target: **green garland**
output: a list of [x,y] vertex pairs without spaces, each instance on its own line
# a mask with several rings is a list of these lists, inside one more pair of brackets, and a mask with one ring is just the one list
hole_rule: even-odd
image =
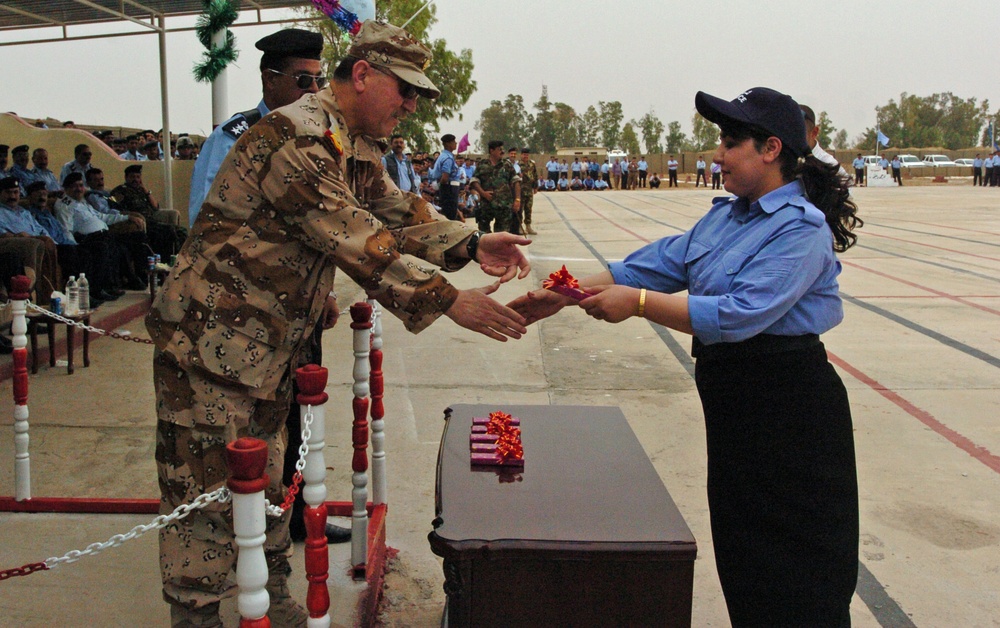
[[[199,17],[196,24],[196,33],[199,40],[206,49],[201,62],[194,66],[194,76],[198,82],[213,82],[224,69],[238,57],[238,51],[235,47],[235,37],[228,27],[234,23],[238,16],[237,4],[238,0],[202,0],[204,11]],[[221,47],[212,47],[212,34],[222,30],[226,31],[226,43]]]

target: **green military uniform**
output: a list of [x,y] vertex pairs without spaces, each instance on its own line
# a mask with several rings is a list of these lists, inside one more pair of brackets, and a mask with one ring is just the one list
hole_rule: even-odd
[[512,162],[505,158],[501,158],[495,166],[488,157],[477,162],[476,170],[470,184],[477,181],[484,191],[493,191],[493,196],[492,200],[481,199],[480,205],[476,210],[476,219],[479,229],[484,232],[499,232],[510,231],[515,217],[513,209],[514,191],[514,183],[520,181],[521,177],[517,173]]
[[538,181],[537,168],[535,162],[529,158],[528,159],[522,158],[519,163],[521,170],[521,219],[526,228],[521,230],[522,235],[531,226],[532,218],[533,196]]

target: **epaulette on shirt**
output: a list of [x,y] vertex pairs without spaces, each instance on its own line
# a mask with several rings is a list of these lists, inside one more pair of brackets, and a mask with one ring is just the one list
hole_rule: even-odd
[[260,111],[256,109],[252,109],[235,115],[223,126],[223,132],[236,140],[252,126],[262,118]]

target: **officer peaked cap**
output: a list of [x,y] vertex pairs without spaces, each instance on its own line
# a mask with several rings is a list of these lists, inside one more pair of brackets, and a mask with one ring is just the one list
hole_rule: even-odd
[[0,144],[0,155],[7,155],[9,151],[9,146],[4,144]]
[[12,149],[13,154],[14,153],[27,153],[29,149],[29,145],[20,145]]
[[0,190],[19,189],[19,183],[17,177],[6,177],[0,180]]
[[290,57],[319,60],[323,49],[323,38],[320,33],[296,28],[291,28],[278,31],[257,41],[255,45],[258,50],[275,58],[281,58]]

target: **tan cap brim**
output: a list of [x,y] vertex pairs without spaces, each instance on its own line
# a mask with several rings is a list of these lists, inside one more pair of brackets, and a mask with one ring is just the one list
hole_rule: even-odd
[[439,97],[441,93],[439,89],[428,79],[426,75],[413,69],[396,66],[387,66],[386,69],[392,72],[402,80],[418,88],[418,92],[423,98],[435,99]]

